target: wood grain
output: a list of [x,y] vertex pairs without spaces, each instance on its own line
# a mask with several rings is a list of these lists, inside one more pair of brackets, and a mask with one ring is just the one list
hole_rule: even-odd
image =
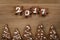
[[42,4],[40,3],[45,4],[60,4],[60,0],[0,0],[0,4],[14,4],[21,3],[19,4],[28,3],[28,4],[31,3],[35,3]]

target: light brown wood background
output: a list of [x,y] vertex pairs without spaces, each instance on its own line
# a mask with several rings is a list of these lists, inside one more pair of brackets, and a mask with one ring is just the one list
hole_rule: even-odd
[[[0,0],[0,37],[1,39],[2,30],[4,29],[2,29],[4,25],[4,24],[8,24],[12,35],[13,35],[13,32],[15,28],[18,28],[20,30],[21,36],[23,34],[23,30],[26,25],[29,24],[30,24],[32,29],[32,33],[35,34],[36,29],[37,25],[42,23],[43,24],[45,28],[46,34],[48,34],[48,30],[49,30],[51,24],[53,24],[55,27],[59,36],[60,36],[60,0]],[[16,7],[17,5],[24,6],[24,8],[28,8],[32,6],[39,6],[43,8],[48,8],[49,13],[46,17],[42,17],[38,15],[34,15],[31,17],[27,19],[24,18],[24,16],[16,16],[14,15],[15,13],[14,9],[15,11],[15,5]]]
[[40,5],[40,3],[44,4],[48,3],[46,4],[53,4],[51,3],[57,4],[55,3],[59,4],[60,2],[60,0],[0,0],[0,4],[13,4],[11,3],[15,4],[18,3],[18,2],[23,4],[24,3],[39,3]]

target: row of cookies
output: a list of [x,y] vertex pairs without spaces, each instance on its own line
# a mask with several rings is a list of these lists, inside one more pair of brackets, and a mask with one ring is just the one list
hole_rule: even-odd
[[29,17],[33,14],[39,14],[41,16],[46,16],[48,13],[48,9],[46,8],[42,8],[36,7],[32,7],[28,9],[24,9],[24,7],[22,6],[17,6],[15,10],[16,10],[15,16],[16,15],[20,15],[20,16],[24,15],[25,17]]
[[30,25],[26,25],[24,29],[24,31],[22,37],[18,29],[16,28],[14,32],[13,31],[13,35],[12,37],[8,26],[9,25],[5,25],[3,30],[2,37],[1,39],[4,40],[60,40],[58,35],[57,34],[57,33],[53,25],[52,24],[49,30],[48,37],[45,33],[44,26],[41,24],[42,25],[38,25],[36,30],[35,37],[34,37],[32,32],[31,31],[31,26]]

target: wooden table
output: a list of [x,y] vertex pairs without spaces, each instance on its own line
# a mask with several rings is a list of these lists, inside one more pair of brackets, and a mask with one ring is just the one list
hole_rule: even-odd
[[[28,1],[29,3],[30,4],[25,3],[27,2],[23,0],[23,1],[18,0],[20,1],[14,0],[1,0],[0,3],[0,36],[1,38],[2,30],[4,29],[2,29],[4,25],[4,24],[8,24],[12,35],[13,35],[13,32],[15,28],[18,28],[20,30],[21,36],[23,34],[23,30],[26,25],[29,24],[31,25],[33,34],[35,34],[37,25],[42,23],[43,24],[45,28],[46,33],[47,35],[49,31],[48,31],[52,23],[54,25],[56,29],[59,36],[60,36],[60,3],[59,5],[60,1],[59,0],[53,1],[55,0],[50,1],[52,0],[48,1],[49,0],[43,1],[45,0],[38,1],[40,0],[36,1],[31,1],[33,2]],[[44,8],[48,8],[49,13],[46,17],[42,17],[38,15],[34,15],[31,17],[27,19],[23,17],[25,16],[17,16],[13,15],[15,14],[15,5],[16,7],[18,3],[20,6],[24,6],[24,8],[28,8],[32,6],[33,5],[34,6],[38,6]],[[34,4],[35,2],[37,4]],[[33,4],[31,4],[32,2]],[[23,2],[24,2],[24,3],[23,4]],[[13,3],[13,4],[12,5],[12,3]],[[45,4],[44,5],[44,3],[45,3]]]

